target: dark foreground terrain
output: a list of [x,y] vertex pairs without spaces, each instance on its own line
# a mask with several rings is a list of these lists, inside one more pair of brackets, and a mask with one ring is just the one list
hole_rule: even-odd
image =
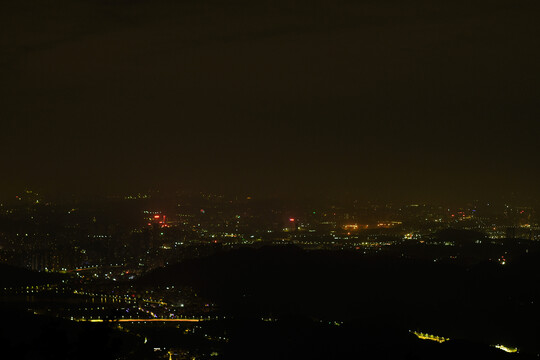
[[[197,296],[213,306],[207,320],[194,323],[162,323],[136,324],[120,323],[114,314],[101,324],[60,318],[46,312],[38,315],[28,308],[33,300],[26,295],[14,299],[2,295],[0,346],[2,354],[18,354],[13,358],[32,359],[163,359],[269,359],[454,359],[459,358],[494,359],[537,359],[539,351],[539,276],[540,256],[536,253],[526,254],[504,265],[492,260],[471,264],[433,261],[406,258],[390,254],[368,255],[347,251],[308,251],[292,246],[276,246],[218,252],[212,256],[194,259],[156,270],[139,279],[119,286],[129,286],[137,293],[160,291],[168,303],[166,288],[173,286],[192,288]],[[62,282],[69,275],[39,273],[3,266],[1,279],[3,287]],[[414,332],[447,338],[443,343],[419,339]],[[520,350],[516,353],[508,353],[494,347],[499,344]],[[60,293],[54,297],[60,306],[70,300]]]
[[[351,252],[325,251],[305,251],[295,247],[269,247],[257,249],[242,249],[182,263],[158,270],[141,279],[140,286],[190,285],[199,290],[200,295],[221,304],[220,310],[237,318],[265,318],[278,320],[259,330],[257,326],[240,326],[237,347],[230,345],[231,353],[267,348],[260,356],[282,358],[287,354],[296,359],[305,350],[307,358],[328,357],[332,354],[377,354],[397,358],[432,356],[431,351],[440,352],[437,357],[486,351],[485,356],[507,355],[486,345],[504,344],[520,348],[522,354],[538,354],[540,312],[538,306],[539,290],[536,285],[540,279],[539,254],[528,254],[504,266],[492,261],[467,265],[407,259],[390,256],[364,256]],[[417,345],[408,330],[427,332],[453,339],[442,344]],[[330,329],[313,324],[337,324]]]

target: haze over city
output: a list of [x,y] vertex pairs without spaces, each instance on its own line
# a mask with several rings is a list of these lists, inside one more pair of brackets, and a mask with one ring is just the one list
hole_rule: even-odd
[[250,359],[537,359],[540,355],[540,223],[539,208],[540,60],[538,2],[501,0],[334,0],[6,0],[0,4],[0,358],[137,360]]
[[254,2],[93,1],[83,0],[42,2],[32,0],[6,2],[2,5],[2,106],[1,159],[3,193],[28,187],[56,193],[115,193],[163,188],[265,195],[353,195],[365,198],[443,200],[519,196],[523,198],[538,197],[538,91],[540,54],[534,29],[538,29],[534,1],[460,1],[451,3],[423,1]]

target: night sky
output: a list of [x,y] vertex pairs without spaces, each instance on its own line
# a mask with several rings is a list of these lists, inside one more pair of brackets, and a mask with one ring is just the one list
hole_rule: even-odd
[[539,197],[540,72],[539,1],[517,1],[279,0],[242,1],[198,0],[171,1],[157,0],[7,0],[0,5],[0,151],[0,195],[28,187],[51,193],[125,193],[153,188],[201,190],[262,195],[352,196],[367,199],[399,199],[442,200],[510,196],[533,199]]

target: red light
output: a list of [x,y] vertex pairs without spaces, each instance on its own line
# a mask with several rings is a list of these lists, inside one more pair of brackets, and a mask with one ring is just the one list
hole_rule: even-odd
[[290,222],[294,222],[296,220],[294,218],[290,218],[289,220]]
[[160,215],[154,215],[154,219],[159,219],[160,217]]

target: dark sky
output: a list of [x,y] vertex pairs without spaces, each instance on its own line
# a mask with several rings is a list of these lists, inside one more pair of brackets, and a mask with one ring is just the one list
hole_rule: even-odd
[[155,187],[263,194],[333,194],[363,198],[438,199],[497,197],[514,193],[533,198],[539,197],[540,59],[538,1],[503,1],[277,0],[243,1],[193,0],[175,1],[153,0],[7,0],[0,5],[0,44],[1,194],[30,186],[43,191],[84,193],[137,191]]

